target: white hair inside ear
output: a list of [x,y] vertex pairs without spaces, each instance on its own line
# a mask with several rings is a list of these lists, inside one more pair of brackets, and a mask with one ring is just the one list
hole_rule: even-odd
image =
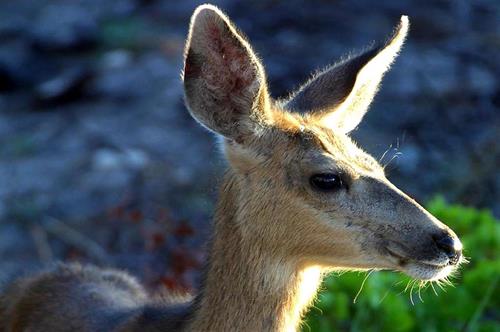
[[356,77],[354,87],[345,100],[332,111],[321,117],[321,122],[325,125],[336,129],[346,133],[350,132],[358,126],[368,109],[373,99],[377,92],[382,79],[384,75],[388,70],[401,49],[407,35],[409,27],[409,21],[407,16],[402,16],[399,25],[396,29],[394,34],[380,51],[369,61],[359,71]]

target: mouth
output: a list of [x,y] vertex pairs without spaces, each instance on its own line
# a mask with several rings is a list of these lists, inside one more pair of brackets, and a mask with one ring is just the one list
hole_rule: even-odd
[[390,247],[384,247],[392,263],[396,265],[397,269],[413,278],[428,281],[434,281],[444,279],[450,275],[459,264],[460,262],[451,263],[447,258],[446,261],[436,262],[425,260],[420,260],[412,258],[398,250]]

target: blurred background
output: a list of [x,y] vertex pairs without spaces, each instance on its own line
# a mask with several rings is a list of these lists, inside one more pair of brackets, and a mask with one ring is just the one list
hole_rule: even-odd
[[[20,0],[0,2],[0,277],[57,260],[76,260],[125,268],[142,279],[152,289],[196,289],[200,267],[205,257],[203,243],[210,231],[210,219],[216,196],[216,187],[224,166],[211,136],[192,120],[184,107],[181,79],[182,55],[190,14],[201,1],[137,0],[76,0],[70,1]],[[374,41],[385,40],[402,13],[410,16],[411,30],[406,46],[388,75],[364,123],[353,134],[363,147],[388,166],[390,180],[428,207],[464,237],[471,263],[464,269],[451,290],[436,297],[431,290],[421,290],[431,305],[401,293],[407,285],[392,275],[378,273],[369,278],[357,304],[351,303],[363,278],[357,275],[331,279],[317,305],[322,313],[312,310],[304,330],[379,331],[499,331],[499,267],[500,165],[500,2],[495,0],[321,1],[246,1],[226,0],[212,2],[222,8],[249,38],[265,64],[273,97],[283,96],[306,79],[316,69],[332,63],[346,53],[362,49]]]

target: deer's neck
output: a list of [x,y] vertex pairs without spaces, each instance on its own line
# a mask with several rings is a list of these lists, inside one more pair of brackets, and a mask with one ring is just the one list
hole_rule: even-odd
[[273,258],[257,240],[248,241],[237,226],[240,216],[237,215],[238,206],[235,198],[238,194],[238,184],[234,177],[229,176],[224,183],[215,219],[215,231],[212,243],[204,287],[200,296],[190,328],[194,331],[293,331],[298,327],[302,314],[314,297],[321,280],[321,270],[317,267],[305,267],[277,255]]

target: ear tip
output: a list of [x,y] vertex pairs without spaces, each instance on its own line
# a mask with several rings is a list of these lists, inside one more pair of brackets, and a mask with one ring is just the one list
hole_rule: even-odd
[[222,19],[223,21],[225,16],[223,13],[219,8],[211,4],[202,4],[196,8],[192,16],[192,22],[200,22],[200,21],[204,22],[208,20],[216,21]]
[[409,18],[407,15],[402,15],[400,19],[400,25],[406,29],[408,29],[409,25],[410,25]]
[[402,15],[400,19],[399,25],[397,28],[397,30],[405,35],[406,35],[409,29],[410,22],[409,21],[409,17],[406,15]]
[[409,28],[409,20],[408,16],[404,15],[401,15],[399,23],[394,28],[393,32],[389,38],[386,42],[384,47],[386,47],[391,44],[395,45],[399,45],[398,48],[400,48],[404,42],[408,34]]

